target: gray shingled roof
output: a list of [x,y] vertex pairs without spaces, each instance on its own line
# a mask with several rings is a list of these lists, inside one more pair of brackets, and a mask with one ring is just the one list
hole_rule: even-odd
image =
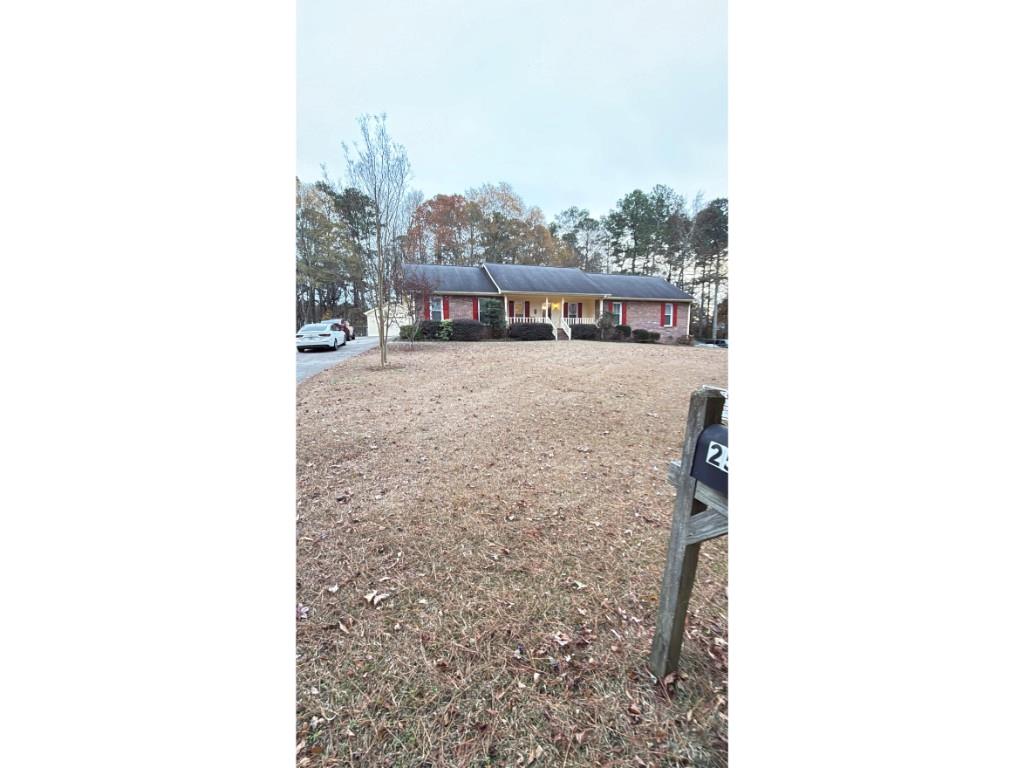
[[692,296],[660,277],[587,273],[577,268],[567,268],[486,263],[486,273],[483,267],[422,264],[404,264],[408,273],[423,275],[437,293],[450,292],[480,294],[497,294],[499,289],[507,293],[583,294],[623,298],[680,301],[692,300]]
[[559,293],[600,295],[604,292],[580,269],[522,265],[497,264],[485,263],[485,267],[501,291],[523,293]]
[[498,294],[497,290],[482,268],[473,266],[461,266],[422,264],[403,264],[404,268],[409,275],[423,276],[435,292],[452,292],[486,294]]
[[627,275],[612,275],[593,273],[585,273],[590,280],[597,286],[600,292],[617,298],[660,299],[680,301],[693,299],[693,297],[660,277]]

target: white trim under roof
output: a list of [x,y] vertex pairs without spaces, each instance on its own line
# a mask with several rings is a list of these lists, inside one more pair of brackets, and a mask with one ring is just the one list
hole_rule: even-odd
[[455,291],[438,288],[430,291],[430,295],[473,296],[500,296],[501,294],[497,293],[478,291]]
[[613,299],[617,301],[627,300],[630,301],[655,301],[665,303],[693,303],[696,299],[670,298],[656,298],[644,297],[622,296],[614,296],[606,294],[605,298]]

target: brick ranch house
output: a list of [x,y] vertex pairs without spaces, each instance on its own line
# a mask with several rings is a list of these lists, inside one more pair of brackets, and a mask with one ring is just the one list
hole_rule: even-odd
[[659,277],[587,273],[578,268],[569,268],[485,263],[481,266],[460,266],[404,264],[405,272],[430,290],[415,303],[422,318],[435,320],[478,319],[481,299],[495,299],[504,302],[508,323],[540,322],[552,325],[557,339],[571,339],[573,325],[595,323],[606,310],[613,315],[615,323],[661,333],[661,342],[670,342],[688,334],[690,310],[693,297]]

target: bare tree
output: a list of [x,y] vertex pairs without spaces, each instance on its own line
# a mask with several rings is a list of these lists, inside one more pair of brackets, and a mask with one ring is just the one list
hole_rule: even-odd
[[377,116],[362,115],[358,120],[362,142],[352,147],[342,144],[346,159],[350,184],[371,200],[372,242],[362,255],[367,297],[372,303],[378,326],[381,367],[387,366],[388,332],[402,299],[396,288],[396,279],[401,269],[400,237],[408,228],[409,205],[406,196],[411,169],[405,149],[394,141],[387,131],[386,114]]
[[427,270],[422,269],[416,264],[402,264],[396,278],[395,289],[409,318],[412,331],[409,341],[414,342],[419,334],[424,312],[424,306],[429,307],[430,296],[438,287],[437,283],[429,277]]

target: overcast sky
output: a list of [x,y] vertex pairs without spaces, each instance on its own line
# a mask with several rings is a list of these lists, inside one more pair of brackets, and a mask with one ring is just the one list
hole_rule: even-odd
[[380,0],[370,3],[298,0],[297,81],[298,120],[297,175],[305,182],[320,177],[320,163],[326,163],[333,178],[344,175],[340,142],[355,140],[358,114],[386,112],[393,137],[407,148],[414,175],[412,186],[426,195],[459,193],[485,182],[509,182],[528,204],[540,206],[547,218],[574,204],[601,216],[628,192],[664,182],[689,198],[702,189],[707,199],[727,195],[726,141],[727,137],[726,3],[715,0],[466,2],[451,0]]

